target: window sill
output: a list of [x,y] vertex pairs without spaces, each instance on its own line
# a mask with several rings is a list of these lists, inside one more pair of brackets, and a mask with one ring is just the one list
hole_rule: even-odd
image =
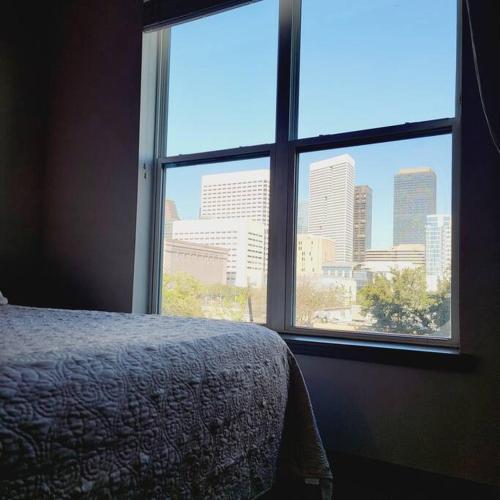
[[377,341],[355,340],[291,334],[281,334],[283,338],[289,347],[293,354],[324,357],[402,366],[440,370],[463,371],[474,371],[478,365],[478,360],[473,356],[460,352],[459,348],[449,347],[426,346]]

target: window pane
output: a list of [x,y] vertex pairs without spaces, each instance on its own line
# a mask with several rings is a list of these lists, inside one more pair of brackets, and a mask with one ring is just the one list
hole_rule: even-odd
[[301,154],[299,160],[295,285],[295,326],[333,330],[364,331],[450,337],[451,217],[451,136],[441,136]]
[[457,0],[302,0],[299,137],[303,137],[365,129],[454,116],[455,98],[456,36]]
[[275,134],[276,83],[278,24],[278,0],[263,0],[252,4],[175,26],[171,30],[170,79],[169,84],[167,153],[173,155],[273,142]]
[[166,185],[162,301],[162,314],[223,319],[264,323],[266,319],[267,259],[269,207],[269,158],[263,158],[205,165],[171,168],[166,169]]

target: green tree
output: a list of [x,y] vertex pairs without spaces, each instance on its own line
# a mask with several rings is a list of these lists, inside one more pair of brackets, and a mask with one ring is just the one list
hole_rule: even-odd
[[316,284],[310,279],[306,277],[300,277],[297,283],[296,290],[295,311],[296,321],[298,325],[311,327],[318,311],[330,308],[341,307],[345,306],[346,300],[346,291],[341,287],[332,286],[328,287],[320,286]]
[[428,292],[426,286],[426,276],[424,267],[419,267],[412,269],[392,270],[390,279],[382,275],[377,275],[372,283],[367,285],[358,292],[358,303],[362,306],[364,314],[370,314],[375,320],[374,326],[376,330],[390,333],[429,334],[434,333],[449,320],[450,315],[449,308],[450,284],[448,279],[441,282],[436,292]]
[[172,275],[166,273],[163,278],[162,301],[162,314],[170,316],[178,316],[199,317],[203,317],[202,303],[203,287],[202,283],[192,276],[186,273],[176,273]]

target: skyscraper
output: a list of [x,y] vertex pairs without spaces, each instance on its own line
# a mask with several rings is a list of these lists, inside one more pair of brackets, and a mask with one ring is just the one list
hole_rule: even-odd
[[353,256],[354,262],[363,262],[365,258],[366,250],[371,248],[372,220],[372,189],[366,185],[357,185],[354,191],[354,201]]
[[200,218],[205,219],[239,219],[252,220],[263,224],[268,228],[269,218],[269,169],[258,169],[242,171],[207,175],[202,175]]
[[336,262],[352,262],[353,254],[353,223],[354,201],[354,177],[355,161],[350,155],[344,154],[320,161],[311,163],[309,173],[309,222],[308,227],[309,233],[331,239],[335,242]]
[[297,234],[304,234],[308,233],[308,217],[309,205],[307,201],[299,201],[297,211]]
[[439,282],[441,280],[451,273],[451,215],[434,214],[427,216],[427,222],[425,227],[426,233],[426,265],[427,285],[430,290],[436,290]]
[[427,167],[401,169],[394,177],[394,203],[393,226],[393,245],[408,244],[425,244],[425,234],[426,216],[436,213],[436,176],[433,170]]
[[178,214],[176,205],[175,201],[170,199],[165,199],[165,216],[164,221],[165,219],[164,230],[164,236],[167,240],[172,238],[172,230],[173,222],[179,220],[180,218]]
[[267,272],[268,254],[269,202],[270,169],[256,169],[234,172],[202,175],[201,187],[200,219],[237,219],[259,223],[264,225],[264,245],[262,249],[262,256],[264,263],[264,272]]

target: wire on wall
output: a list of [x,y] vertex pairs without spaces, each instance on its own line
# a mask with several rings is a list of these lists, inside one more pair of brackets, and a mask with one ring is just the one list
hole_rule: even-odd
[[496,136],[494,129],[491,122],[489,118],[483,93],[483,89],[481,79],[479,68],[477,53],[475,41],[475,36],[471,16],[470,0],[466,0],[467,15],[468,19],[474,63],[475,73],[478,86],[479,93],[482,109],[487,125],[492,141],[499,155],[500,153],[500,142]]

